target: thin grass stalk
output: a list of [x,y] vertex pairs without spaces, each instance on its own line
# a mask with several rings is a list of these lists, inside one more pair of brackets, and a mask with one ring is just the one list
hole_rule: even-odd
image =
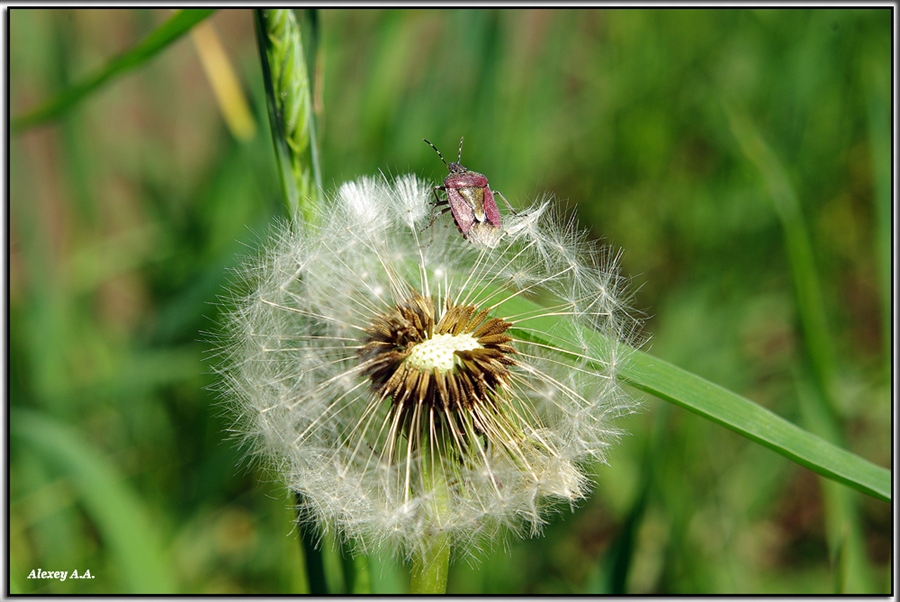
[[[293,11],[286,9],[256,9],[255,21],[272,137],[283,198],[289,219],[301,218],[308,221],[312,218],[314,206],[321,198],[321,179],[311,100],[311,86],[303,46],[302,32]],[[298,527],[310,591],[315,596],[329,593],[322,553],[318,546],[313,528],[299,520]],[[297,492],[296,499],[298,509],[304,506],[304,498]]]
[[[729,115],[732,129],[745,155],[759,170],[780,223],[794,283],[796,302],[808,368],[802,369],[796,380],[800,389],[799,396],[804,422],[812,431],[833,443],[843,446],[844,440],[834,397],[834,381],[837,368],[819,278],[814,259],[813,246],[794,186],[782,162],[746,115],[730,110]],[[825,501],[828,538],[836,561],[838,592],[871,593],[872,585],[866,559],[856,498],[845,489],[823,480],[822,485]]]
[[214,94],[218,107],[229,130],[238,140],[245,141],[251,140],[257,134],[257,126],[241,85],[223,45],[213,25],[208,21],[197,24],[191,31],[191,37]]
[[893,253],[892,236],[893,232],[892,153],[891,103],[890,80],[874,68],[871,64],[867,64],[864,72],[866,87],[868,137],[872,162],[875,202],[876,234],[875,238],[876,258],[879,263],[879,279],[882,314],[882,348],[885,361],[885,374],[889,376],[892,372],[892,310],[892,279]]
[[322,194],[321,178],[312,105],[311,85],[304,53],[301,28],[293,11],[288,9],[259,9],[254,12],[273,140],[283,194],[291,218],[300,217],[308,221],[314,215],[313,206],[320,201]]

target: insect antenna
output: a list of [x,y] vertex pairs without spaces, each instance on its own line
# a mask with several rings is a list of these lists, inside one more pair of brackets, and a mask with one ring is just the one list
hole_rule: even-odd
[[462,150],[464,137],[461,137],[461,138],[458,151],[458,159],[457,163],[461,164],[461,152]]
[[[441,153],[431,142],[426,139],[423,138],[424,143],[425,142],[435,150],[439,156],[439,157],[444,164],[447,167],[447,163],[443,157]],[[460,153],[461,151],[461,145],[460,147]]]

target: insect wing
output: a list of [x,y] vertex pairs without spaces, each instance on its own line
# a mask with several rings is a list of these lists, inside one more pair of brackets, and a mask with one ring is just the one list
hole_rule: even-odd
[[485,215],[488,223],[499,229],[501,226],[501,218],[493,193],[486,185],[483,192],[483,206]]
[[466,237],[475,220],[475,217],[472,208],[460,193],[458,189],[450,188],[444,189],[447,194],[449,203],[454,219],[462,234]]

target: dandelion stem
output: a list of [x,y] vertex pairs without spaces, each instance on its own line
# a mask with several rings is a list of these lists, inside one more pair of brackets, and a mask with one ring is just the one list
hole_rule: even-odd
[[442,594],[446,593],[450,554],[450,550],[443,537],[438,537],[433,539],[427,550],[421,555],[415,557],[411,571],[410,588],[410,594]]
[[[450,547],[445,534],[437,533],[428,538],[422,551],[414,557],[410,581],[410,594],[442,594],[446,593],[450,556]],[[434,507],[436,517],[447,513],[449,502],[449,494],[442,460],[446,451],[433,448],[435,415],[429,412],[429,432],[421,438],[423,457],[422,467],[424,482],[430,485],[434,495],[431,501]]]

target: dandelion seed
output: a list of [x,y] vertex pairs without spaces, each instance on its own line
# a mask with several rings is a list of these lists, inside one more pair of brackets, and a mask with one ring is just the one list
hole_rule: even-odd
[[635,408],[615,379],[623,343],[633,343],[639,323],[628,313],[614,257],[553,216],[546,202],[509,219],[490,246],[461,238],[454,229],[436,226],[426,237],[418,235],[427,224],[431,190],[412,176],[395,179],[364,179],[341,186],[315,227],[282,226],[260,258],[246,265],[251,293],[238,299],[228,324],[223,366],[224,390],[239,414],[237,428],[293,491],[303,494],[305,515],[323,530],[334,529],[365,552],[383,545],[412,558],[437,537],[469,554],[505,530],[533,535],[539,532],[555,502],[573,504],[586,495],[590,485],[583,466],[588,460],[604,460],[606,449],[620,434],[610,420]]

